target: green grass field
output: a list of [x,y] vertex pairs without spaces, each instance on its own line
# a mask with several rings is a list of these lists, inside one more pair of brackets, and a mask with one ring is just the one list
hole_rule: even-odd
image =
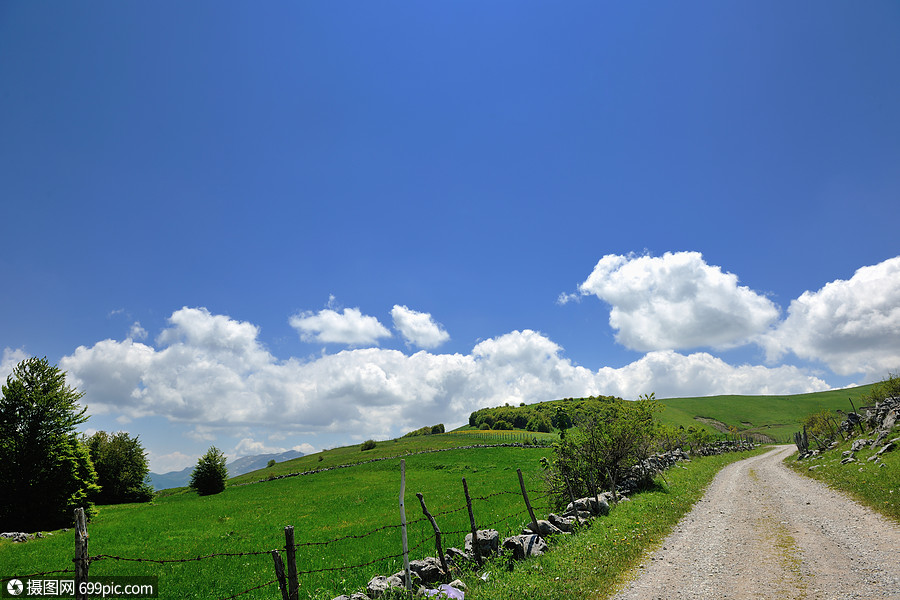
[[[465,449],[460,446],[528,441],[551,442],[559,436],[519,431],[468,430],[378,442],[375,448],[364,452],[359,445],[337,448],[285,462],[231,479],[225,493],[203,498],[184,488],[163,491],[149,504],[102,506],[89,526],[91,555],[187,562],[139,562],[105,558],[92,563],[91,575],[157,575],[160,579],[162,598],[221,599],[273,580],[275,576],[268,550],[284,547],[284,525],[294,525],[300,572],[373,563],[363,568],[301,575],[301,598],[328,598],[362,588],[373,575],[394,573],[402,567],[400,558],[379,559],[400,553],[399,512],[399,463],[402,456],[407,464],[406,510],[410,522],[409,542],[412,559],[434,554],[432,528],[423,518],[415,492],[421,492],[445,534],[444,546],[462,547],[465,533],[469,528],[461,481],[465,476],[475,497],[474,510],[479,527],[493,526],[505,535],[518,530],[527,520],[515,470],[521,467],[538,513],[544,516],[551,510],[541,495],[539,460],[553,451],[541,446]],[[556,541],[559,550],[532,566],[518,565],[512,573],[532,568],[547,581],[539,582],[531,571],[506,580],[497,575],[490,585],[475,584],[472,598],[563,598],[577,591],[597,596],[592,590],[605,589],[696,500],[719,467],[735,457],[696,460],[687,470],[675,469],[665,476],[668,484],[619,507],[614,515],[586,535]],[[739,431],[760,430],[780,440],[789,437],[807,414],[827,408],[849,409],[848,395],[856,401],[870,386],[855,389],[796,396],[718,397],[663,400],[663,421],[687,427],[698,424],[694,416],[708,417],[736,427]],[[23,544],[0,540],[0,576],[22,575],[72,568],[74,532],[70,530]],[[275,585],[268,585],[241,598],[271,598],[279,595]],[[306,475],[253,483],[272,477],[338,466],[352,466]],[[218,556],[197,561],[191,558],[221,553],[248,554],[241,556]],[[387,528],[372,535],[325,543],[346,536],[362,536],[380,527]],[[892,495],[876,501],[891,504]]]
[[[229,488],[224,493],[204,498],[184,490],[159,497],[151,504],[103,506],[89,526],[91,557],[100,554],[129,558],[184,559],[216,553],[262,552],[284,546],[283,526],[294,525],[296,543],[322,542],[399,524],[399,458],[310,475]],[[469,527],[461,479],[466,477],[472,497],[497,496],[473,502],[478,525],[494,523],[504,534],[518,529],[527,519],[515,469],[521,468],[534,498],[540,496],[539,459],[548,453],[548,448],[485,448],[414,455],[406,458],[407,480],[405,502],[409,521],[409,542],[413,559],[434,554],[432,528],[423,518],[415,492],[421,492],[446,535],[444,545],[462,547],[464,533]],[[162,598],[224,598],[275,578],[270,555],[209,558],[201,561],[162,564],[104,559],[91,564],[91,575],[159,575]],[[400,529],[391,528],[362,539],[351,539],[320,546],[301,546],[298,550],[298,570],[305,571],[362,564],[401,552]],[[23,544],[0,541],[0,563],[4,575],[20,575],[71,568],[74,544],[73,530]],[[361,588],[374,574],[388,575],[403,568],[401,559],[393,558],[360,569],[313,574],[301,576],[301,598],[332,598],[344,592]],[[416,438],[385,444],[381,451],[418,451],[426,442]],[[279,593],[273,585],[240,597],[270,599]],[[303,470],[300,466],[283,463],[283,469]]]
[[660,416],[661,421],[687,428],[700,425],[696,417],[705,417],[735,428],[740,434],[761,433],[779,442],[791,443],[793,433],[801,429],[800,421],[810,414],[823,410],[841,410],[851,412],[850,398],[859,409],[861,399],[871,390],[873,383],[855,388],[786,396],[744,396],[730,395],[690,398],[662,399],[664,410]]

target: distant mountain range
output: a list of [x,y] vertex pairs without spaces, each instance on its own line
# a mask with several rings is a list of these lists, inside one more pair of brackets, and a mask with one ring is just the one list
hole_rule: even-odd
[[[269,461],[273,459],[280,462],[304,456],[304,453],[293,450],[278,454],[265,454],[242,457],[226,464],[229,478],[260,469],[265,468]],[[175,471],[159,474],[151,472],[149,476],[151,484],[155,490],[187,486],[195,465],[192,465],[180,471]]]

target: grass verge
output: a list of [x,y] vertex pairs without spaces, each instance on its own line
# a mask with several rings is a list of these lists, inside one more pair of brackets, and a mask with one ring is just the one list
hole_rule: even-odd
[[[505,599],[512,598],[527,600],[568,600],[575,597],[601,599],[611,597],[617,588],[640,563],[646,552],[658,546],[680,520],[703,495],[707,487],[721,468],[730,463],[762,453],[766,448],[749,452],[700,458],[666,471],[664,479],[658,478],[654,489],[637,495],[615,507],[609,516],[596,520],[591,527],[576,535],[556,537],[550,541],[551,551],[543,556],[510,565],[502,557],[488,562],[483,569],[464,578],[469,590],[466,595],[467,600]],[[481,578],[487,572],[487,582]]]
[[900,437],[900,428],[895,428],[883,443],[874,448],[867,447],[855,453],[856,462],[841,465],[842,453],[850,449],[853,440],[846,440],[835,448],[813,458],[800,461],[796,460],[796,454],[784,461],[787,466],[799,473],[811,477],[847,494],[866,506],[895,521],[900,522],[900,448],[896,448],[891,452],[884,453],[879,460],[870,462],[868,459],[878,452],[887,440]]

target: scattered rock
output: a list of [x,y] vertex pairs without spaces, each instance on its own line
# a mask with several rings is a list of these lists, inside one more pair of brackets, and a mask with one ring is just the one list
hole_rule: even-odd
[[534,524],[529,523],[527,527],[523,532],[523,534],[536,533],[542,536],[556,535],[562,533],[562,531],[547,520],[542,520],[538,519],[537,524],[538,531],[533,531]]
[[379,575],[372,578],[367,585],[367,593],[370,598],[378,598],[393,587],[403,587],[403,582],[395,576],[387,577]]
[[444,572],[438,559],[432,557],[428,557],[422,560],[414,560],[409,562],[410,569],[423,583],[428,584],[434,583],[438,581],[444,576]]
[[[482,557],[491,555],[499,552],[500,540],[500,536],[498,531],[491,529],[477,531],[479,553]],[[465,539],[465,550],[468,555],[473,555],[472,534],[468,534]]]
[[503,548],[508,551],[512,552],[513,560],[523,560],[528,557],[533,556],[539,556],[548,550],[546,543],[539,535],[529,534],[531,535],[523,535],[513,536],[505,539],[503,543]]

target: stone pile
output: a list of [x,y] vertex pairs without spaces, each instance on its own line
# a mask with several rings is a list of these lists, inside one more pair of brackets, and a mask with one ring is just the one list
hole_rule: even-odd
[[[513,562],[541,555],[549,549],[543,537],[571,533],[578,524],[585,525],[591,520],[609,513],[609,492],[597,496],[579,499],[569,504],[561,515],[551,513],[546,520],[538,520],[537,525],[540,535],[536,534],[529,523],[519,535],[513,535],[501,540],[500,532],[493,529],[478,530],[476,541],[480,557],[485,558],[497,555],[508,557]],[[447,575],[442,568],[440,561],[433,557],[410,561],[410,569],[413,582],[425,594],[424,586],[433,585],[441,581],[446,581]],[[376,576],[369,581],[365,594],[359,593],[337,597],[333,600],[370,600],[377,599],[393,588],[404,588],[405,573],[401,571],[389,576]],[[449,548],[445,554],[447,564],[457,567],[475,563],[473,538],[471,533],[465,537],[464,550]],[[464,584],[457,580],[448,585],[453,588],[464,589]]]
[[725,440],[702,446],[693,452],[700,456],[707,456],[718,455],[730,452],[753,450],[757,446],[753,442],[746,440]]

